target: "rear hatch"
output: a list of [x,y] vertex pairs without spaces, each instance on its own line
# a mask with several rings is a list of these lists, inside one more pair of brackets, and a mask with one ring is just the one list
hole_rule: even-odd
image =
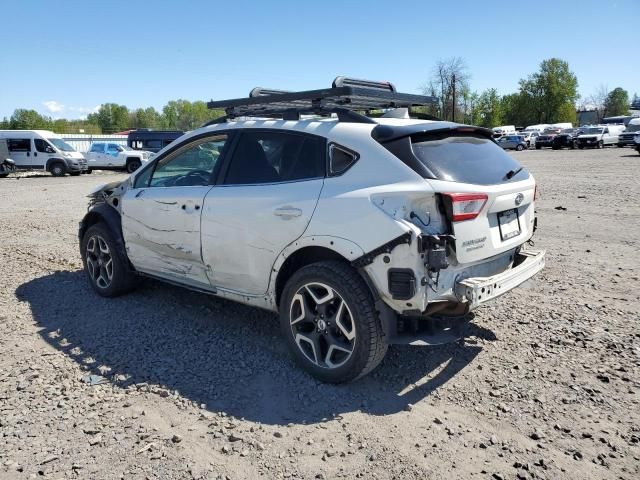
[[438,196],[443,210],[449,222],[450,231],[455,237],[456,257],[459,263],[476,262],[502,253],[521,245],[533,235],[534,216],[533,205],[535,193],[535,181],[523,167],[493,141],[489,130],[446,123],[444,128],[433,128],[410,132],[406,127],[397,129],[395,134],[384,130],[387,126],[375,127],[373,136],[405,163],[422,176],[431,186]]

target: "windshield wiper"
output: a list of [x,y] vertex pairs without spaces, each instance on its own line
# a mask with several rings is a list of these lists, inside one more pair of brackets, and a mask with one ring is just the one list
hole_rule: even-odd
[[521,167],[515,170],[510,170],[510,171],[506,173],[505,178],[507,180],[509,180],[519,173],[519,172],[523,170],[523,167]]

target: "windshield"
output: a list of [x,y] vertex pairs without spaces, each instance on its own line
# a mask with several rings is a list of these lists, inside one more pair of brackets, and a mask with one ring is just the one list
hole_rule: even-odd
[[72,147],[61,139],[57,138],[49,138],[47,140],[60,150],[63,151],[67,152],[71,152],[75,151]]
[[626,129],[625,131],[628,132],[639,132],[640,130],[640,124],[629,124]]
[[584,130],[584,134],[599,134],[603,133],[603,128],[588,128]]
[[[509,181],[520,181],[529,177],[528,171],[521,169],[521,165],[502,149],[488,138],[471,135],[454,135],[456,136],[436,137],[431,140],[427,138],[423,141],[414,141],[412,147],[415,157],[432,172],[437,179],[449,181],[483,185],[497,184]],[[519,171],[509,179],[505,175],[511,171]]]

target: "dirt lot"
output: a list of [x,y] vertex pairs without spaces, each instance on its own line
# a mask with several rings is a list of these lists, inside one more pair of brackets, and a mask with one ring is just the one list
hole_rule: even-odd
[[[458,344],[434,348],[393,347],[378,371],[353,384],[340,386],[321,385],[296,368],[278,336],[277,318],[271,314],[148,280],[136,293],[113,300],[100,299],[91,291],[81,271],[76,235],[77,225],[86,208],[85,193],[94,185],[125,176],[108,173],[61,179],[36,174],[0,180],[0,458],[0,478],[169,478],[174,479],[259,478],[438,478],[551,479],[640,478],[640,217],[639,154],[615,148],[601,151],[533,151],[513,153],[537,176],[539,187],[537,247],[548,249],[547,266],[534,282],[477,311],[473,336]],[[105,376],[106,382],[95,386],[84,382],[89,374]]]

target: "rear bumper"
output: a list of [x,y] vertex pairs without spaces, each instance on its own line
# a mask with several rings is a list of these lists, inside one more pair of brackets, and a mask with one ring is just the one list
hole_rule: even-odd
[[470,310],[501,295],[511,290],[532,277],[545,267],[545,250],[528,250],[526,251],[521,251],[516,258],[517,266],[499,274],[489,277],[481,277],[469,278],[456,282],[455,293],[460,302],[468,303]]

